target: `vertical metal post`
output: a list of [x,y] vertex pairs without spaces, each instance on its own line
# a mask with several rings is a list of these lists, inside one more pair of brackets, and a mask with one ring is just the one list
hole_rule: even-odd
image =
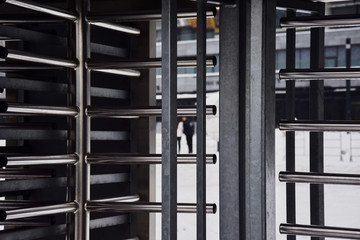
[[237,0],[234,8],[221,8],[220,21],[221,28],[220,33],[220,158],[224,160],[220,162],[220,239],[275,239],[275,164],[274,160],[275,104],[275,34],[276,2],[272,0],[258,1],[254,0],[242,1]]
[[85,112],[86,105],[90,105],[90,72],[86,69],[85,62],[90,56],[90,27],[86,20],[86,16],[89,9],[89,0],[76,0],[76,9],[78,12],[79,18],[76,23],[76,56],[79,62],[79,66],[76,70],[76,104],[79,109],[79,114],[76,120],[76,151],[79,156],[79,161],[76,165],[76,180],[75,178],[76,187],[75,198],[79,206],[75,218],[75,240],[89,240],[89,213],[86,212],[85,208],[85,204],[89,199],[89,178],[90,172],[85,160],[85,156],[90,150],[90,121]]
[[177,0],[162,0],[162,85],[162,240],[177,240],[177,147],[176,143],[177,119]]
[[[352,116],[351,115],[351,94],[350,87],[351,89],[351,84],[350,80],[346,80],[346,118],[347,120],[351,120]],[[346,40],[346,68],[351,68],[351,40],[352,39],[348,38]]]
[[[74,182],[74,164],[68,164],[66,168],[67,176],[67,189],[66,202],[72,202],[75,200],[74,191],[74,187],[71,182]],[[67,41],[67,57],[72,60],[75,56],[74,33],[75,26],[73,22],[69,22],[67,25],[68,38]],[[67,117],[67,154],[73,154],[74,150],[72,137],[72,133],[74,129],[73,126],[73,117]],[[68,106],[73,106],[75,105],[73,96],[72,89],[74,85],[73,73],[73,69],[68,69],[67,72],[68,81],[67,96],[67,102]],[[66,240],[74,239],[74,213],[67,213],[66,216],[67,231],[66,232]],[[69,9],[73,9],[74,5],[73,1],[67,0],[67,5]]]
[[[324,28],[312,28],[310,31],[310,68],[315,69],[324,68]],[[322,120],[324,117],[324,84],[322,79],[318,81],[311,81],[310,84],[309,116],[311,120]],[[324,190],[323,185],[310,184],[310,220],[312,225],[324,225]],[[314,172],[323,173],[323,133],[310,132],[310,172]],[[321,16],[325,14],[325,6],[324,3],[317,14]],[[324,239],[323,237],[312,237],[311,240],[317,240]]]
[[206,4],[204,0],[199,0],[197,3],[197,189],[197,240],[206,240],[206,161],[205,157],[206,153]]
[[[220,159],[226,159],[226,161],[219,161],[220,179],[219,185],[220,193],[220,239],[240,239],[240,228],[245,225],[240,225],[240,217],[242,217],[240,202],[240,178],[244,176],[240,174],[240,134],[235,134],[240,131],[240,118],[243,118],[244,114],[240,114],[240,109],[243,110],[240,104],[240,91],[239,87],[240,79],[239,65],[240,51],[240,44],[245,44],[245,40],[240,37],[245,35],[240,35],[239,27],[240,25],[240,9],[238,6],[234,8],[227,8],[221,5],[220,10],[220,71],[219,106],[220,132],[219,136],[220,148]],[[233,105],[234,109],[229,108]]]
[[[295,69],[296,39],[296,28],[291,28],[286,30],[286,69]],[[295,183],[286,183],[286,203],[287,223],[296,223],[296,204],[295,187]],[[293,172],[295,171],[295,132],[289,130],[286,134],[286,171]],[[286,118],[293,120],[295,119],[295,81],[286,81]],[[287,9],[287,17],[295,17],[297,12],[292,9]],[[297,236],[293,235],[288,235],[287,238],[289,240],[295,240]]]

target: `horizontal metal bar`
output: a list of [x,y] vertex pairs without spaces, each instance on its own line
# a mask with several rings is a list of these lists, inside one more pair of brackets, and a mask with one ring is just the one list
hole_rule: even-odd
[[[128,68],[137,69],[158,68],[162,68],[162,63],[161,58],[154,58],[152,59],[135,59],[121,60],[110,62],[105,62],[89,61],[87,64],[88,69],[92,70],[107,69],[121,69]],[[197,61],[196,57],[182,57],[178,59],[178,67],[197,67]],[[207,66],[216,66],[217,60],[215,56],[209,56],[206,61]]]
[[354,79],[352,78],[359,79],[360,77],[360,68],[329,68],[325,69],[299,69],[291,70],[281,69],[279,72],[279,79],[298,80],[298,79],[305,80],[315,80],[338,79],[342,79],[340,78],[349,79]]
[[[136,12],[123,14],[115,13],[92,13],[87,16],[88,21],[91,22],[100,22],[104,21],[109,22],[127,22],[144,21],[161,20],[161,16],[162,16],[160,12],[151,12],[148,11],[144,12]],[[187,10],[183,11],[180,10],[177,15],[178,20],[179,19],[194,18],[198,17],[196,11],[191,10]],[[217,13],[217,11],[215,7],[211,7],[207,12],[207,17],[215,17]]]
[[48,115],[67,116],[71,116],[75,117],[78,115],[78,111],[79,111],[77,107],[68,107],[46,106],[42,106],[25,104],[13,103],[8,103],[4,101],[0,101],[0,113],[7,113],[9,114],[14,113],[18,114],[35,115]]
[[0,167],[11,166],[19,166],[38,165],[47,165],[68,164],[75,164],[78,160],[78,156],[75,154],[69,154],[67,155],[59,155],[37,156],[10,156],[0,155]]
[[120,25],[115,23],[96,21],[91,21],[90,19],[89,23],[92,25],[104,28],[109,29],[120,32],[136,35],[140,35],[140,30],[135,28],[122,25]]
[[290,120],[292,121],[281,120],[279,123],[279,128],[280,130],[291,131],[310,131],[314,132],[333,131],[360,131],[360,121],[343,121],[325,120],[321,121],[305,120],[294,120],[296,121]]
[[[134,154],[87,154],[86,160],[88,164],[162,164],[162,154],[150,154],[146,155]],[[196,154],[181,154],[177,156],[178,164],[196,164]],[[215,154],[206,154],[206,164],[216,164],[217,158]]]
[[279,175],[279,179],[281,182],[298,183],[324,184],[335,184],[356,185],[360,185],[360,175],[354,174],[344,174],[328,173],[324,173],[292,172],[280,172]]
[[36,63],[47,64],[62,67],[75,68],[79,65],[78,64],[77,60],[73,60],[63,59],[36,54],[25,52],[9,49],[8,49],[4,47],[0,47],[0,58],[7,59],[26,61]]
[[360,239],[360,229],[334,227],[322,226],[306,225],[290,224],[281,224],[279,229],[281,234],[296,235],[308,236],[321,237],[339,238],[350,239]]
[[101,69],[92,69],[92,71],[94,71],[106,73],[118,75],[130,77],[140,77],[141,75],[140,71],[136,70],[128,69],[103,69],[99,68]]
[[335,27],[342,26],[355,26],[360,25],[360,15],[358,14],[354,14],[350,15],[339,15],[319,16],[315,16],[293,17],[285,17],[280,19],[280,27],[285,28],[301,28],[318,27],[337,26]]
[[[154,116],[161,116],[162,111],[161,106],[151,106],[147,107],[139,107],[135,108],[125,107],[118,108],[112,107],[87,107],[86,112],[87,116],[92,117],[121,118],[134,118]],[[190,106],[179,106],[177,112],[178,116],[196,116],[196,107]],[[217,110],[215,105],[207,105],[206,108],[206,115],[216,115]]]
[[4,211],[5,210],[0,210],[0,219],[1,221],[18,219],[25,218],[42,216],[55,214],[66,213],[74,213],[77,209],[77,204],[75,203],[64,203],[66,204],[61,204],[46,206],[37,207],[20,209]]
[[103,199],[91,200],[93,202],[136,202],[140,200],[140,196],[138,195],[132,195],[128,196],[125,196],[110,198]]
[[[90,201],[86,205],[87,211],[92,212],[161,212],[161,203],[154,202],[146,203],[130,203],[108,202],[100,202],[102,203]],[[196,213],[196,204],[180,203],[177,206],[178,213]],[[206,204],[206,212],[208,213],[215,214],[217,210],[216,204]]]
[[[235,5],[235,1],[233,0],[205,0],[205,2],[209,4],[220,5]],[[192,1],[200,1],[198,0],[189,0]]]
[[32,10],[39,12],[48,14],[66,19],[74,21],[76,21],[78,18],[77,14],[67,11],[48,6],[35,2],[27,0],[4,0],[1,2],[4,2],[20,7]]

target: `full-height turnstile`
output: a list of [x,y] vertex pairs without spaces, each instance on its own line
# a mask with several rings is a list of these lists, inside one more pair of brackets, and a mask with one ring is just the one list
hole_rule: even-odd
[[[213,58],[207,57],[205,48],[206,26],[206,17],[214,13],[205,2],[179,1],[178,6],[175,1],[96,1],[84,0],[50,1],[7,0],[0,4],[0,34],[3,45],[0,49],[1,67],[0,88],[4,89],[6,96],[0,103],[1,119],[0,139],[6,140],[6,146],[1,147],[0,163],[3,168],[0,172],[0,193],[4,199],[0,201],[0,224],[6,227],[0,231],[0,239],[74,239],[78,240],[95,239],[149,239],[155,230],[149,217],[149,212],[163,212],[163,239],[176,239],[176,212],[198,213],[198,239],[205,238],[206,223],[205,214],[216,212],[216,205],[206,203],[205,178],[205,164],[214,164],[214,156],[205,154],[205,116],[215,114],[216,110],[213,106],[205,106],[205,66],[216,64]],[[188,58],[176,58],[176,38],[177,18],[198,17],[198,57]],[[198,155],[176,155],[176,136],[172,138],[176,130],[176,115],[183,116],[198,116]],[[176,106],[176,67],[198,67],[198,106]],[[198,177],[198,203],[176,203],[176,164],[196,164]],[[154,176],[150,175],[149,170],[152,164],[163,164],[163,203],[154,201]],[[155,68],[163,67],[163,106],[155,106]],[[163,136],[163,154],[155,154],[155,118],[162,116]],[[163,58],[155,58],[155,20],[162,20]]]
[[[280,1],[280,6],[287,8],[287,17],[280,19],[280,26],[286,29],[286,69],[280,70],[279,78],[286,81],[286,120],[279,121],[279,128],[286,131],[286,171],[279,173],[279,180],[286,183],[286,203],[287,223],[280,224],[280,232],[288,235],[287,239],[296,239],[296,236],[311,236],[311,239],[321,239],[333,237],[351,239],[358,239],[360,235],[359,229],[343,228],[325,225],[324,198],[324,184],[335,184],[358,185],[359,176],[352,174],[324,173],[324,161],[323,132],[330,131],[359,131],[358,122],[349,120],[339,121],[324,120],[324,81],[334,79],[343,80],[359,78],[359,71],[355,68],[324,68],[324,27],[351,26],[360,24],[358,15],[325,15],[325,2],[304,2],[298,1],[292,2]],[[297,172],[295,168],[295,131],[310,131],[310,172]],[[296,28],[308,28],[310,32],[310,69],[295,69],[295,50]],[[295,183],[310,183],[310,225],[297,224],[296,220]],[[295,120],[295,80],[310,80],[309,95],[309,120]],[[306,11],[309,16],[297,16],[297,10]]]

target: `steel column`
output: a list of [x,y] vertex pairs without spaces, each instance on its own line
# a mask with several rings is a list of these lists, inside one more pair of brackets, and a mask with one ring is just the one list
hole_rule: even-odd
[[[296,29],[286,29],[286,69],[295,69],[296,49]],[[296,223],[296,198],[295,183],[286,183],[286,207],[287,223]],[[286,171],[295,171],[295,132],[291,131],[292,132],[286,132]],[[295,81],[286,81],[286,119],[295,119]],[[287,17],[292,17],[296,16],[296,11],[289,9],[287,12]],[[287,238],[289,240],[295,240],[297,236],[293,235],[288,235]]]
[[[275,30],[276,2],[272,0],[258,1],[237,1],[237,6],[233,8],[221,7],[220,25],[220,159],[224,159],[220,163],[220,239],[275,239],[275,197],[274,166],[275,92],[275,82],[274,78],[275,64]],[[230,109],[230,105],[236,107]]]
[[[320,69],[324,67],[324,28],[312,28],[310,31],[310,69]],[[309,118],[315,120],[322,120],[324,117],[324,84],[322,79],[318,81],[310,81],[310,88],[309,111]],[[324,225],[324,189],[323,185],[318,185],[310,184],[310,221],[312,225]],[[322,173],[324,168],[323,163],[323,133],[318,133],[310,132],[310,172]],[[323,16],[325,13],[325,4],[323,4],[316,15]],[[312,237],[311,240],[320,240],[325,239],[322,237]]]
[[177,53],[177,0],[162,0],[162,85],[162,169],[162,240],[177,240],[177,162],[176,158],[177,154],[177,143],[176,141],[177,123]]
[[90,232],[89,227],[90,218],[89,213],[86,212],[85,205],[90,198],[89,190],[90,190],[89,182],[90,170],[87,165],[85,159],[86,154],[90,151],[90,121],[85,112],[86,106],[90,105],[90,73],[86,68],[85,63],[88,58],[90,58],[90,27],[86,20],[86,16],[90,6],[90,0],[76,0],[76,7],[79,17],[78,21],[76,23],[76,56],[79,62],[79,66],[76,70],[76,104],[79,109],[79,114],[76,120],[76,151],[79,157],[79,161],[75,170],[76,174],[75,179],[75,199],[79,206],[75,218],[75,240],[88,240]]
[[197,3],[197,97],[196,101],[197,105],[197,124],[196,128],[197,134],[197,158],[196,171],[197,185],[196,189],[197,195],[197,240],[206,240],[206,1],[200,0]]

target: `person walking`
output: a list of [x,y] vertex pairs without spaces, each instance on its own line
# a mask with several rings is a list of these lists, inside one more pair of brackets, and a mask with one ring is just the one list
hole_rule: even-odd
[[177,135],[178,149],[178,153],[180,153],[181,145],[181,139],[184,132],[183,121],[180,119],[178,119],[177,131]]
[[183,117],[183,126],[184,130],[183,131],[186,137],[188,147],[189,151],[189,153],[192,153],[193,151],[193,147],[192,140],[194,133],[194,123],[188,119],[186,118],[188,117]]

